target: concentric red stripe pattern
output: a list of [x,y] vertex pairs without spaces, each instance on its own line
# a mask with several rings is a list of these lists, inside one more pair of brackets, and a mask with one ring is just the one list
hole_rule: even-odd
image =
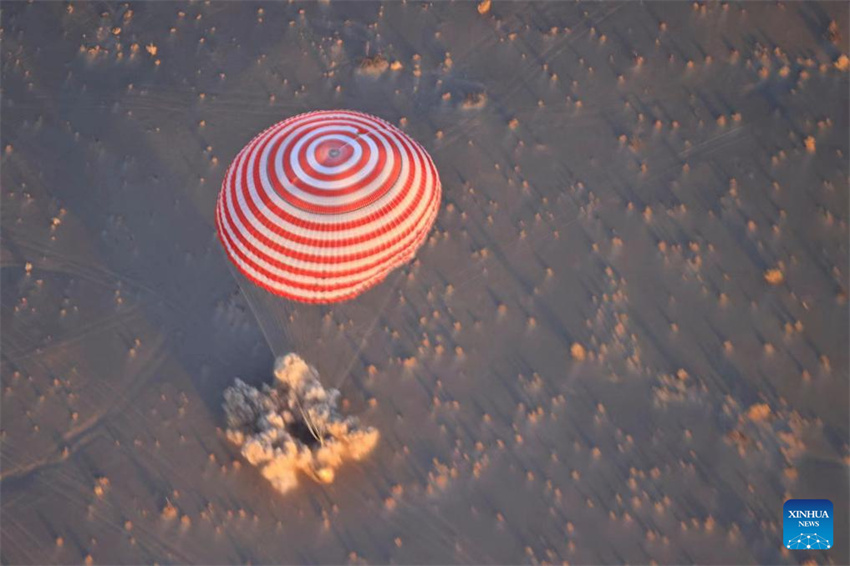
[[321,111],[294,116],[262,132],[239,153],[226,172],[216,209],[216,230],[229,258],[247,278],[274,294],[307,303],[328,303],[351,299],[383,280],[390,271],[410,260],[427,236],[439,208],[442,187],[435,167],[427,151],[398,128],[370,115],[348,111]]

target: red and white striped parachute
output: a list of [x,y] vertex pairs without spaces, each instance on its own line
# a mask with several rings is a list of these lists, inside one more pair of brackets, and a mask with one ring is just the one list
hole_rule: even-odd
[[392,270],[411,259],[424,240],[436,217],[442,190],[436,169],[428,153],[406,134],[389,123],[369,115],[350,111],[318,111],[292,117],[262,132],[240,152],[227,171],[217,203],[216,218],[217,233],[231,261],[249,280],[274,294],[304,303],[331,303],[351,299],[382,281]]

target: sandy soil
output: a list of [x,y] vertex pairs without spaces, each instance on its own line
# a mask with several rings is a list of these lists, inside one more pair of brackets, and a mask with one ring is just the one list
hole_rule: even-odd
[[[758,563],[850,563],[848,537],[848,311],[848,7],[842,3],[648,4],[500,3],[323,3],[2,3],[2,511],[0,561],[5,564],[90,563]],[[226,165],[257,131],[296,112],[328,108],[360,109],[401,125],[430,151],[441,172],[445,199],[432,237],[414,263],[362,297],[375,322],[341,387],[344,412],[381,431],[381,442],[367,460],[342,466],[331,485],[302,478],[298,489],[281,496],[224,436],[223,392],[237,376],[254,386],[269,380],[273,357],[226,264],[212,225],[215,199]],[[781,505],[787,497],[827,497],[835,503],[835,549],[815,552],[781,550]],[[347,319],[340,314],[324,338],[346,340]]]

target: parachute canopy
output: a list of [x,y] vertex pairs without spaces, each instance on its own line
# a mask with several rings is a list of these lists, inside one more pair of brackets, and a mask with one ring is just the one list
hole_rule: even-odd
[[275,294],[304,303],[331,303],[351,299],[382,281],[391,270],[410,260],[424,240],[437,215],[442,187],[435,167],[427,152],[401,130],[376,117],[353,111],[319,111],[295,116],[272,126],[257,136],[239,153],[227,171],[217,203],[216,218],[217,233],[231,261],[249,280]]

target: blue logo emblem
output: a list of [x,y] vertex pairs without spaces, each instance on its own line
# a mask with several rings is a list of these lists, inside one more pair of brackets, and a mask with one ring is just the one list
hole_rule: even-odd
[[794,550],[801,550],[830,549],[833,545],[833,504],[830,500],[822,499],[792,499],[785,502],[783,509],[783,534],[785,547]]

